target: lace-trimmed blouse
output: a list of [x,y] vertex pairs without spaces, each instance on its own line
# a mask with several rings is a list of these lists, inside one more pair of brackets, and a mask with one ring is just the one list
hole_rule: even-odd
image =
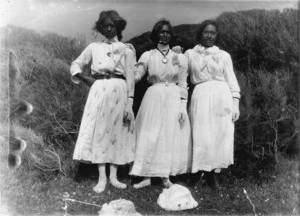
[[240,98],[240,88],[237,81],[233,68],[232,60],[230,55],[226,52],[220,49],[216,46],[211,47],[207,49],[201,45],[196,45],[194,48],[186,51],[185,55],[188,60],[188,72],[190,76],[191,82],[195,85],[208,81],[212,80],[225,81],[228,85],[231,91],[233,97]]

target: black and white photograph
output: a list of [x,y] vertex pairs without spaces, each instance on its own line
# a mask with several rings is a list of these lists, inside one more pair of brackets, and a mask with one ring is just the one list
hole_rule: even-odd
[[0,216],[31,215],[67,216],[76,215],[90,216],[203,215],[299,215],[299,194],[300,190],[299,173],[299,72],[299,0],[293,0],[123,0],[0,0]]

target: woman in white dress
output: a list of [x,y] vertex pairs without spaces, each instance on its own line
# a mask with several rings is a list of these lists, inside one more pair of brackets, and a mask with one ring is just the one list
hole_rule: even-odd
[[218,26],[215,21],[207,20],[201,24],[197,34],[197,40],[200,43],[192,49],[186,51],[185,55],[188,60],[188,70],[190,77],[191,83],[196,85],[192,94],[190,108],[190,116],[192,132],[193,149],[192,172],[205,171],[209,186],[216,188],[215,173],[219,173],[222,168],[226,168],[233,163],[234,123],[239,117],[239,107],[240,89],[234,72],[231,58],[228,53],[220,49],[215,45],[218,40]]
[[155,24],[149,38],[156,44],[156,48],[142,54],[139,60],[135,75],[136,80],[140,80],[143,76],[147,74],[147,79],[151,86],[147,89],[137,115],[136,120],[137,145],[135,155],[134,163],[130,173],[132,175],[145,177],[143,181],[132,186],[135,188],[141,188],[151,184],[150,177],[161,177],[163,185],[169,188],[172,184],[169,179],[169,175],[176,175],[189,172],[191,159],[190,125],[186,110],[187,100],[187,63],[183,54],[177,54],[170,49],[169,44],[174,37],[172,27],[169,21],[165,20],[161,20]]
[[[82,81],[91,87],[89,93],[85,107],[75,148],[74,152],[73,159],[91,163],[98,164],[99,176],[98,184],[92,189],[99,194],[104,190],[107,182],[105,171],[105,164],[110,163],[110,174],[109,179],[111,184],[118,188],[126,188],[126,184],[121,183],[117,179],[117,169],[118,165],[123,165],[132,162],[134,158],[135,144],[135,135],[133,130],[134,118],[132,109],[134,90],[134,72],[136,61],[135,51],[132,45],[120,42],[122,36],[121,32],[125,29],[126,22],[117,12],[113,11],[102,11],[95,25],[94,29],[102,34],[105,38],[104,40],[92,43],[87,46],[81,54],[72,64],[70,70],[73,82],[78,83]],[[83,67],[91,62],[91,76],[82,73]]]

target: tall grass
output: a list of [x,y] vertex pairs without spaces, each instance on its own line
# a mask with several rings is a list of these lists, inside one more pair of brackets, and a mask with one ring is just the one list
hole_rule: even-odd
[[[299,161],[281,156],[293,144],[298,144],[299,122],[298,110],[299,104],[299,37],[297,28],[298,24],[298,10],[287,9],[282,12],[274,11],[255,10],[224,13],[217,18],[222,30],[222,38],[220,46],[232,55],[237,77],[242,90],[242,96],[240,104],[241,114],[240,120],[236,123],[235,144],[235,164],[221,174],[223,188],[217,195],[196,186],[189,189],[200,203],[200,207],[183,214],[253,214],[252,207],[241,190],[245,187],[256,208],[256,213],[265,214],[296,214],[298,210],[299,172]],[[76,85],[70,81],[69,67],[72,60],[78,56],[87,44],[82,37],[66,38],[51,33],[39,34],[31,30],[9,26],[0,29],[2,48],[0,52],[1,103],[0,126],[1,198],[19,213],[27,214],[60,211],[64,204],[61,198],[65,191],[69,192],[72,198],[90,202],[96,202],[89,189],[94,182],[90,179],[85,182],[73,181],[77,171],[77,164],[71,159],[88,90],[84,84]],[[34,108],[32,114],[14,125],[16,131],[27,141],[28,147],[22,154],[22,166],[14,171],[9,171],[5,165],[7,152],[7,128],[5,121],[7,114],[8,78],[7,73],[8,51],[12,50],[17,54],[21,75],[18,87],[20,97],[30,102]],[[108,201],[122,197],[133,199],[138,211],[144,214],[168,214],[156,205],[156,198],[162,189],[157,185],[138,192],[130,187],[126,192],[115,189],[109,186],[103,195],[98,197],[97,204],[101,205]],[[175,41],[186,49],[195,45],[195,33],[197,25],[183,25],[174,28],[180,37]],[[148,32],[131,40],[137,51],[138,56],[154,45],[148,40]],[[71,213],[86,213],[97,214],[98,208],[83,207],[73,203],[69,208]],[[135,111],[146,87],[140,84],[136,86]],[[126,178],[126,183],[130,184],[130,179]],[[87,67],[84,73],[89,73]]]
[[[36,146],[37,148],[27,150],[27,153],[31,151],[37,155],[31,155],[31,159],[35,158],[36,166],[30,166],[26,163],[31,169],[37,169],[43,173],[49,174],[49,170],[54,170],[50,162],[50,168],[44,167],[48,160],[53,161],[60,160],[61,166],[59,172],[69,175],[73,173],[72,165],[73,163],[70,156],[73,149],[88,89],[85,85],[75,85],[70,81],[69,66],[72,59],[80,53],[85,46],[85,41],[79,37],[71,39],[52,34],[39,34],[34,31],[11,26],[1,29],[2,41],[4,48],[1,53],[3,62],[8,62],[8,51],[12,50],[16,53],[21,74],[17,91],[19,92],[20,98],[26,99],[33,105],[34,109],[33,113],[19,122],[25,128],[30,127],[33,132],[28,131],[23,133],[30,141],[28,146]],[[4,120],[7,114],[7,89],[7,85],[2,85],[1,98],[2,105],[1,120]],[[1,72],[1,81],[5,84],[7,80],[7,64],[2,63]],[[31,140],[35,132],[41,136],[38,140]],[[38,143],[46,147],[38,149]],[[47,155],[39,162],[38,162],[43,154]],[[43,167],[40,163],[44,163]],[[55,168],[57,171],[57,163]]]
[[[277,11],[254,10],[222,13],[217,19],[222,33],[220,46],[232,55],[235,68],[242,92],[240,120],[236,123],[235,156],[236,164],[233,169],[237,175],[251,173],[257,176],[262,167],[276,166],[278,153],[284,151],[297,142],[299,121],[298,114],[299,98],[298,83],[299,55],[298,51],[299,37],[294,27],[298,22],[297,10],[285,9],[281,12]],[[17,54],[22,76],[19,85],[20,97],[29,101],[34,107],[34,112],[23,120],[19,122],[22,126],[30,128],[36,133],[40,135],[45,145],[50,148],[56,150],[62,164],[62,173],[73,176],[71,157],[78,131],[88,89],[84,84],[76,85],[71,82],[69,71],[70,62],[79,55],[86,45],[85,41],[82,37],[66,38],[51,33],[39,34],[31,30],[10,26],[1,29],[3,48],[0,55],[6,63],[8,50],[12,50]],[[176,43],[182,42],[184,49],[190,48],[192,43],[196,44],[195,37],[196,25],[182,25],[174,28],[179,36]],[[153,45],[148,41],[148,32],[131,40],[139,55]],[[135,98],[135,112],[138,108],[138,104],[141,100],[146,87],[138,83]],[[7,96],[7,86],[1,85],[2,113],[1,119],[5,118],[5,103]],[[7,65],[2,63],[0,71],[7,71]],[[1,73],[1,80],[7,80],[6,73]],[[243,161],[250,160],[250,164]],[[84,72],[88,73],[88,69]]]

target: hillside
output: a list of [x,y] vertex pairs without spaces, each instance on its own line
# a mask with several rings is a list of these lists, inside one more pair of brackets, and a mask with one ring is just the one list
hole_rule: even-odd
[[[233,12],[226,12],[220,15],[216,20],[220,26],[221,39],[219,45],[223,49],[232,55],[235,67],[242,70],[248,69],[248,66],[253,68],[266,67],[272,70],[284,66],[298,66],[299,56],[299,25],[298,10],[286,9],[281,12],[277,10],[270,11],[262,10],[253,10]],[[174,31],[177,38],[174,45],[181,45],[185,50],[191,48],[198,43],[195,40],[196,32],[199,25],[193,24],[174,26]],[[138,58],[144,51],[153,48],[153,44],[149,41],[148,36],[150,32],[146,32],[128,41],[135,46]]]
[[[292,215],[298,211],[299,173],[299,161],[286,155],[294,156],[299,154],[298,138],[299,130],[299,57],[298,10],[287,9],[281,12],[277,11],[254,10],[222,13],[217,19],[221,27],[221,36],[220,47],[230,53],[233,59],[235,70],[242,92],[240,106],[241,118],[236,122],[234,164],[221,173],[221,190],[215,193],[201,186],[201,177],[196,185],[189,187],[193,195],[201,204],[199,208],[184,212],[184,215],[221,214],[238,215],[242,214],[283,215]],[[97,170],[95,166],[80,164],[72,160],[72,156],[80,122],[89,88],[83,84],[76,85],[70,81],[69,67],[71,62],[79,55],[86,45],[84,38],[80,37],[69,38],[50,33],[39,34],[32,30],[11,26],[0,28],[1,44],[0,56],[1,60],[0,68],[1,88],[0,94],[1,108],[0,142],[1,164],[6,164],[6,138],[7,128],[4,121],[7,115],[7,83],[8,79],[7,70],[8,50],[15,51],[21,72],[21,78],[18,85],[20,97],[30,102],[34,108],[32,114],[16,124],[15,129],[21,137],[27,141],[28,146],[22,155],[22,165],[13,173],[4,166],[0,166],[1,184],[1,198],[19,213],[30,215],[39,214],[49,214],[54,212],[75,214],[96,214],[104,203],[120,197],[133,200],[137,210],[143,214],[170,214],[156,205],[157,196],[163,189],[157,184],[139,191],[130,187],[124,191],[109,187],[99,196],[94,196],[90,189],[97,179]],[[191,48],[196,44],[195,35],[198,25],[187,24],[173,27],[178,37],[173,45],[181,45],[185,50]],[[148,39],[149,31],[128,41],[136,47],[137,57],[154,46]],[[136,113],[148,85],[145,79],[136,85],[134,101],[134,108]],[[133,178],[128,176],[128,167],[124,167],[120,173],[120,179],[130,185]],[[79,203],[68,202],[62,197],[66,194],[77,200],[95,204],[93,207]],[[197,177],[186,175],[173,178],[176,183],[187,184],[187,179],[192,179]],[[253,213],[253,206],[245,195],[246,189],[256,208]],[[193,88],[190,84],[189,94],[191,95]],[[85,74],[90,71],[86,67]],[[67,206],[63,212],[62,206]],[[183,212],[176,212],[180,216]]]
[[[231,54],[242,91],[241,108],[241,117],[236,125],[237,129],[236,134],[237,140],[236,151],[245,149],[244,145],[248,147],[252,146],[251,155],[261,155],[262,148],[269,148],[271,144],[273,150],[269,152],[272,157],[277,150],[286,150],[295,140],[294,134],[298,132],[297,113],[297,108],[299,104],[299,51],[299,35],[294,27],[298,24],[298,10],[285,9],[281,12],[275,11],[255,10],[223,13],[216,19],[219,23],[222,37],[219,46]],[[19,58],[19,62],[22,74],[22,79],[19,86],[20,96],[32,103],[35,109],[31,117],[20,123],[32,129],[43,136],[46,141],[71,151],[72,145],[67,146],[60,144],[66,142],[72,143],[75,141],[88,89],[84,84],[76,85],[70,82],[69,68],[71,61],[77,57],[86,45],[85,41],[82,37],[67,38],[51,33],[39,34],[31,30],[10,26],[1,29],[2,41],[5,47],[1,51],[1,57],[6,63],[8,50],[13,50]],[[198,25],[190,25],[186,24],[173,27],[177,38],[174,45],[181,45],[185,50],[192,47],[196,44],[195,35]],[[138,58],[145,51],[151,49],[153,45],[148,38],[149,32],[146,32],[128,41],[135,46]],[[145,79],[136,84],[134,109],[136,114],[148,84]],[[2,101],[5,101],[5,85],[2,85]],[[275,150],[273,139],[279,134]],[[1,80],[7,80],[5,73],[1,73]],[[253,154],[253,140],[258,152]],[[3,71],[7,70],[5,63],[0,65]],[[193,88],[190,85],[190,95]],[[274,126],[277,130],[274,135]],[[86,72],[90,72],[87,67]],[[5,105],[3,109],[5,115]]]

